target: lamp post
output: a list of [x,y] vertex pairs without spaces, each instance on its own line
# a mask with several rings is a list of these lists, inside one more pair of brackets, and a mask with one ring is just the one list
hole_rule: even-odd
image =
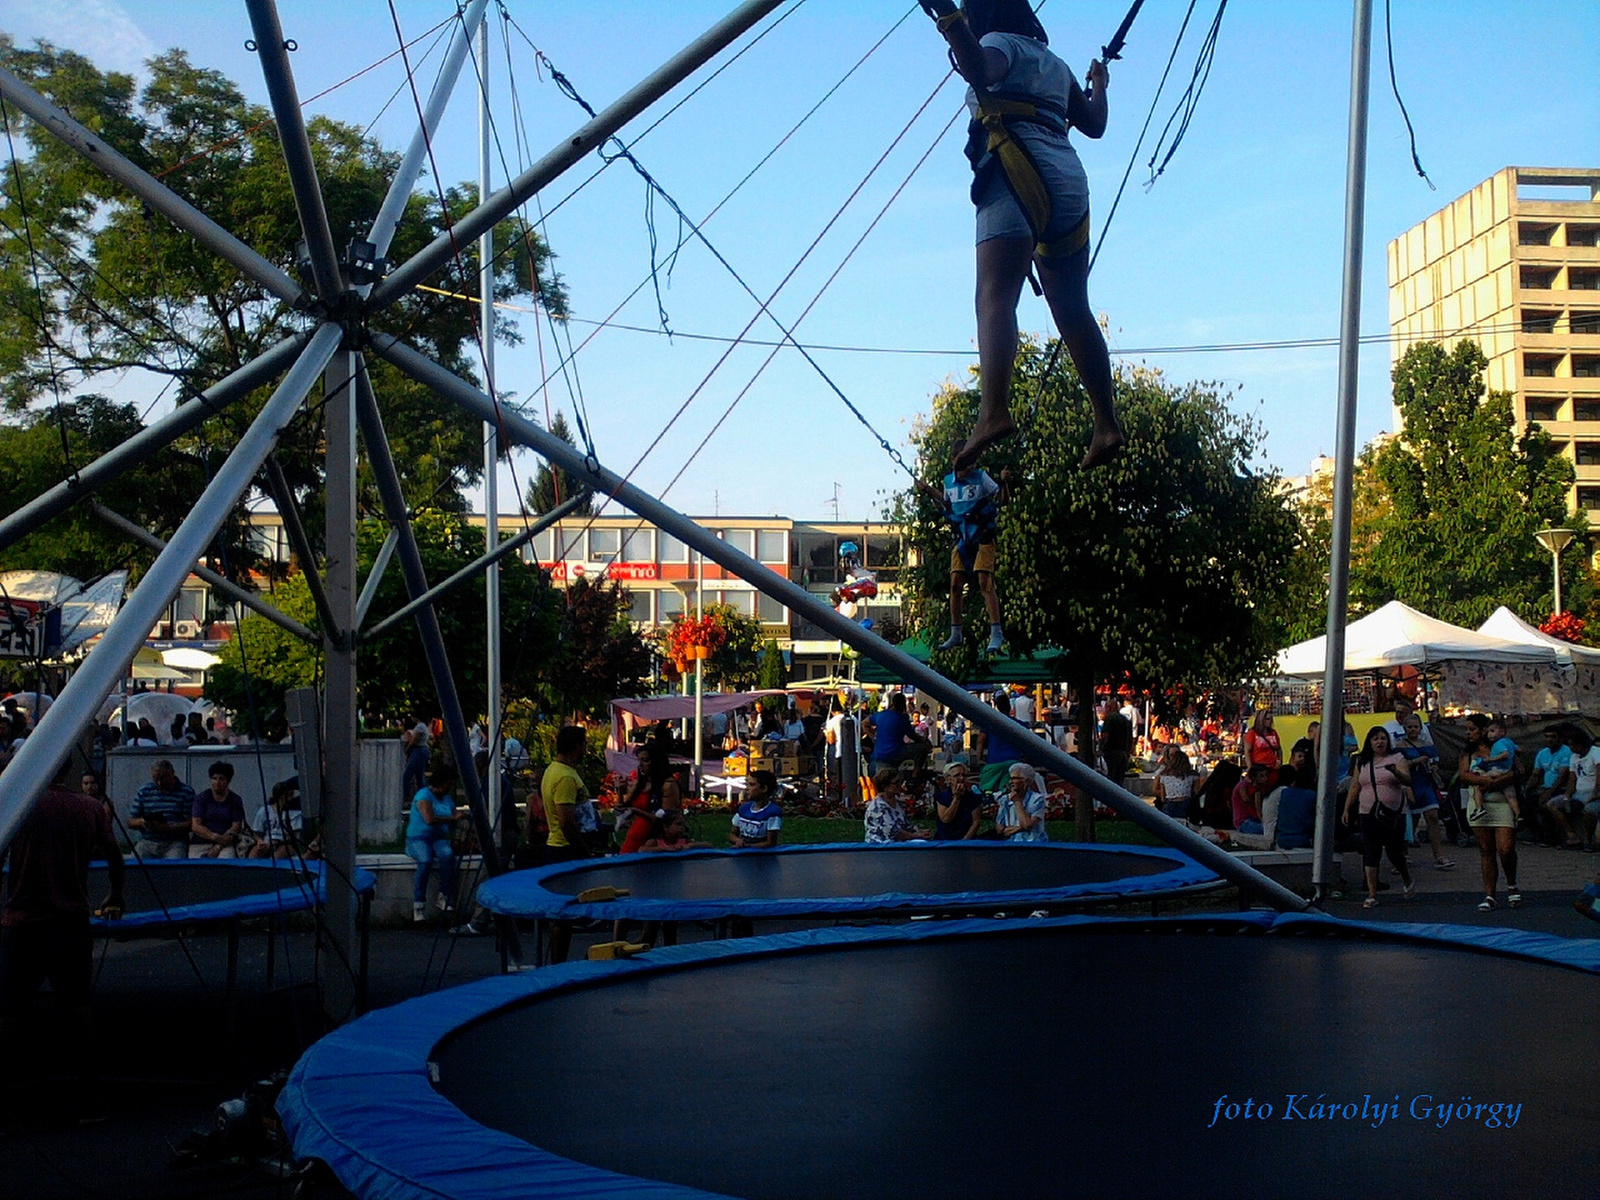
[[1553,616],[1562,613],[1560,575],[1560,561],[1562,552],[1575,536],[1575,531],[1565,528],[1547,528],[1534,533],[1535,539],[1553,555]]
[[[694,787],[698,789],[703,757],[703,677],[704,659],[697,656],[695,660],[694,690],[695,698],[695,708],[693,724],[693,743]],[[697,567],[696,578],[674,581],[673,586],[684,595],[686,613],[690,594],[695,596],[695,615],[697,620],[703,616],[702,584],[703,580],[703,556],[697,555]],[[685,688],[689,682],[685,676]]]

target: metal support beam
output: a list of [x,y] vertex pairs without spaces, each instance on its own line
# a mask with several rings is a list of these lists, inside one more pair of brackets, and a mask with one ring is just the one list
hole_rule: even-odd
[[324,630],[324,636],[335,642],[346,636],[351,626],[339,618],[330,605],[329,595],[317,566],[313,548],[294,501],[293,492],[275,457],[269,457],[265,465],[268,483],[291,548],[299,560],[300,569]]
[[304,290],[287,274],[148,174],[8,71],[0,67],[0,94],[107,176],[126,187],[149,206],[195,237],[202,246],[219,256],[274,295],[297,307],[304,301]]
[[0,521],[0,549],[4,549],[39,528],[83,497],[109,484],[238,399],[276,379],[299,355],[312,335],[305,332],[280,343],[76,472],[73,478],[57,484]]
[[[498,853],[498,843],[475,770],[465,720],[436,613],[430,605],[419,608],[414,616],[440,704],[441,714],[477,832],[487,873],[495,875],[505,870]],[[367,371],[358,365],[356,384],[357,417],[372,472],[392,527],[398,532],[397,551],[409,594],[414,599],[428,592],[426,574],[405,506],[402,488]]]
[[478,207],[388,276],[373,290],[369,306],[373,312],[393,303],[452,259],[457,245],[465,245],[512,213],[520,204],[562,174],[777,7],[781,0],[748,0],[603,111],[504,188],[480,203]]
[[374,600],[398,541],[398,534],[391,528],[380,547],[357,602],[356,621],[353,628],[359,630],[364,624],[371,605]]
[[1331,525],[1331,542],[1321,743],[1318,767],[1318,793],[1313,860],[1313,885],[1319,901],[1328,895],[1338,874],[1333,861],[1338,802],[1337,791],[1338,760],[1342,752],[1344,670],[1356,428],[1366,159],[1372,0],[1355,0],[1353,26],[1338,384],[1338,406]]
[[359,733],[357,709],[357,648],[353,637],[356,599],[356,508],[357,486],[356,433],[352,381],[357,355],[342,349],[329,363],[325,374],[326,594],[331,623],[325,629],[322,758],[322,835],[324,856],[329,866],[324,921],[337,957],[346,969],[327,972],[322,997],[329,1019],[339,1024],[354,1014],[358,989],[357,897],[352,887],[359,833]]
[[396,228],[427,158],[429,144],[436,133],[470,47],[472,35],[480,26],[488,0],[471,0],[454,31],[438,76],[424,108],[422,121],[411,141],[366,239],[375,245],[377,259],[386,256]]
[[544,514],[522,531],[420,595],[392,614],[361,633],[361,641],[369,641],[375,639],[409,617],[422,606],[429,605],[518,550],[541,532],[558,522],[585,503],[587,497],[580,495],[571,498]]
[[346,289],[338,253],[333,238],[288,55],[289,51],[274,0],[246,0],[256,46],[271,104],[318,295],[325,305],[333,306]]
[[[296,637],[314,646],[320,646],[323,640],[308,627],[264,601],[258,596],[197,561],[191,572],[207,582],[213,589],[279,626]],[[158,536],[96,501],[91,500],[90,508],[98,518],[123,534],[138,541],[160,554],[168,544]]]
[[[490,784],[487,805],[492,821],[498,826],[503,799],[500,778],[502,727],[502,662],[500,596],[500,571],[492,557],[484,573],[486,625],[485,661],[487,742]],[[480,337],[485,386],[492,395],[497,392],[494,356],[495,330],[494,289],[494,239],[492,225],[478,238],[479,270]],[[486,23],[479,30],[478,70],[479,198],[488,196],[492,182],[491,138],[492,120],[489,105],[489,30]],[[499,545],[499,467],[500,449],[497,428],[492,422],[484,424],[484,501],[486,550],[491,556]]]
[[1306,901],[1050,744],[1035,737],[945,677],[862,628],[796,584],[773,573],[693,521],[604,468],[591,469],[582,452],[507,407],[497,409],[490,397],[389,335],[375,335],[372,349],[406,373],[483,420],[498,419],[507,439],[530,448],[691,547],[926,692],[990,734],[1008,739],[1033,766],[1048,769],[1228,880],[1282,910],[1304,910]]
[[76,737],[103,699],[123,677],[136,654],[222,526],[236,501],[248,488],[285,427],[338,346],[343,334],[337,326],[322,326],[230,454],[98,642],[0,777],[0,851],[7,845],[37,798],[71,748]]

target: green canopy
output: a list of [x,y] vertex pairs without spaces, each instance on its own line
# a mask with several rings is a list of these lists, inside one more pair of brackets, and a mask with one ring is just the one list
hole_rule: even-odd
[[[999,684],[1046,684],[1064,681],[1067,677],[1067,654],[1055,647],[1040,647],[1030,656],[1013,657],[998,655],[980,661],[972,675],[959,681],[964,685],[988,683]],[[902,682],[896,675],[873,660],[862,656],[858,666],[857,678],[860,683],[889,684]],[[898,649],[924,664],[928,664],[932,654],[927,636],[919,636],[900,642]]]

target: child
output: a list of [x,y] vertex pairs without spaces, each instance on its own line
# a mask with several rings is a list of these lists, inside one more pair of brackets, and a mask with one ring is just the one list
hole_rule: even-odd
[[949,0],[919,0],[946,40],[955,65],[971,87],[966,100],[972,115],[967,152],[975,173],[971,196],[977,208],[977,316],[981,390],[980,414],[964,445],[956,445],[954,467],[971,467],[987,447],[1017,432],[1009,400],[1017,346],[1016,309],[1023,283],[1032,267],[1093,407],[1094,429],[1082,466],[1087,469],[1110,461],[1126,441],[1115,414],[1112,371],[1104,339],[1087,297],[1089,205],[1087,177],[1067,134],[1069,127],[1094,140],[1104,135],[1107,119],[1105,64],[1095,61],[1088,70],[1088,90],[1081,89],[1070,68],[1047,48],[1048,38],[1027,0],[972,0],[961,10]]
[[782,822],[782,811],[776,799],[777,787],[776,775],[766,769],[749,773],[746,786],[748,797],[733,815],[729,845],[734,848],[777,848]]
[[[999,507],[1009,499],[1011,476],[1008,467],[997,484],[985,471],[968,465],[944,476],[942,493],[919,482],[922,490],[941,504],[956,533],[956,544],[951,556],[949,609],[951,625],[949,637],[937,648],[945,652],[963,645],[962,615],[964,592],[974,575],[989,617],[990,631],[986,652],[997,653],[1006,641],[1002,625],[1000,602],[994,582]],[[957,443],[957,456],[961,453],[961,443]]]

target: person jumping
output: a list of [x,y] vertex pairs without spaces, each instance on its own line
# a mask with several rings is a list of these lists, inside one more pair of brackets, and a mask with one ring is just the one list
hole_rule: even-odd
[[[919,480],[918,486],[941,506],[957,535],[950,563],[950,635],[937,649],[947,652],[963,644],[962,610],[966,587],[975,578],[989,616],[990,632],[986,653],[997,653],[1005,643],[1000,602],[994,579],[999,508],[1009,499],[1011,476],[1009,468],[1003,471],[999,483],[982,470],[968,464],[944,476],[942,493]],[[963,447],[958,441],[953,449],[958,462],[963,456]]]
[[1089,469],[1112,460],[1126,442],[1115,412],[1112,371],[1105,341],[1088,301],[1089,201],[1086,173],[1067,137],[1071,127],[1096,140],[1103,135],[1107,120],[1107,70],[1101,61],[1091,63],[1086,92],[1065,63],[1047,48],[1048,37],[1026,0],[969,0],[962,10],[948,0],[919,0],[947,41],[954,66],[968,83],[967,104],[973,116],[966,150],[975,172],[971,195],[977,209],[976,303],[981,395],[978,418],[952,464],[959,469],[973,466],[986,448],[1018,431],[1009,403],[1018,341],[1016,306],[1032,265],[1060,334],[1088,394],[1094,412],[1094,429],[1082,466]]

